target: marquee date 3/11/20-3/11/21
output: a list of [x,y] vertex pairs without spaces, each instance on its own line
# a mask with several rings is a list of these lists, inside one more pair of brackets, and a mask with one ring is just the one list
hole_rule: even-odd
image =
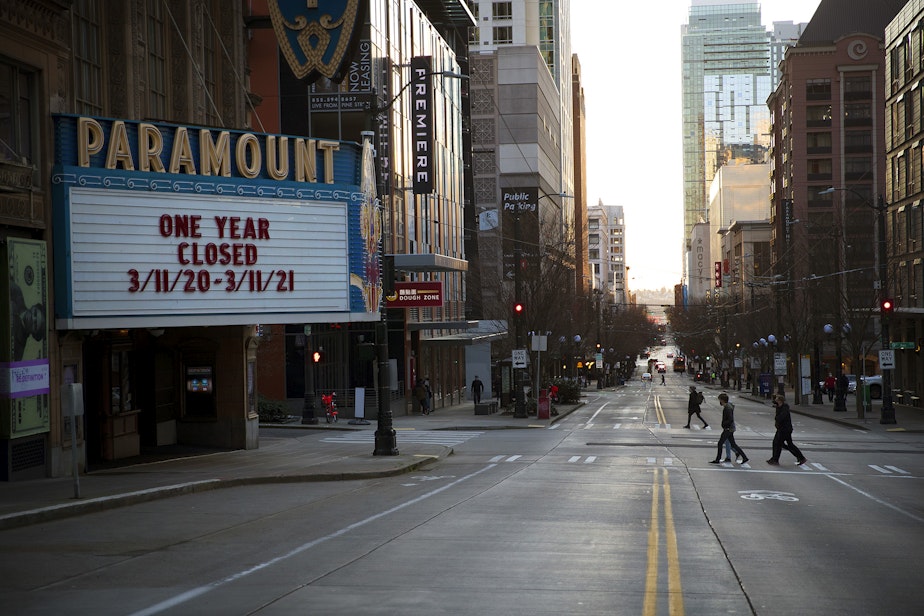
[[239,271],[229,270],[214,274],[206,269],[183,269],[172,271],[166,268],[151,269],[144,273],[134,269],[128,270],[129,282],[128,292],[133,293],[141,293],[147,291],[158,293],[169,293],[175,291],[190,293],[204,293],[214,289],[220,289],[230,293],[239,291],[254,292],[277,292],[281,293],[294,291],[294,270],[255,270],[251,269]]

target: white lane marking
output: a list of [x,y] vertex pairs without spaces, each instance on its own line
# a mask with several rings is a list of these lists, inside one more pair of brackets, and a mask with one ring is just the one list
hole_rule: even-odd
[[[810,465],[823,472],[828,472],[830,471],[826,467],[819,463],[810,463]],[[801,465],[804,466],[808,466],[806,465]]]
[[554,424],[548,427],[549,430],[557,429],[561,426],[558,424]]
[[618,423],[613,426],[614,431],[615,430],[620,428],[622,424],[620,423]]
[[332,533],[305,543],[284,554],[242,570],[203,586],[198,587],[177,595],[142,610],[134,612],[131,616],[148,616],[172,609],[195,598],[203,595],[215,589],[233,582],[294,557],[320,544],[347,534],[361,527],[430,498],[494,468],[494,463],[489,465],[443,486],[418,496],[386,510],[344,527]]
[[501,461],[504,457],[504,455],[497,455],[499,456],[495,456],[488,461],[491,463],[497,463]]
[[509,457],[504,461],[509,462],[513,462],[521,458],[523,456],[518,454]]
[[593,463],[597,458],[596,456],[588,456],[584,463],[587,464]]
[[571,463],[575,462],[581,459],[581,456],[573,456],[569,458],[568,462]]
[[916,521],[924,523],[924,519],[876,497],[864,491],[859,489],[840,479],[828,473],[827,477],[868,498],[879,504],[891,509]]
[[878,472],[883,474],[890,475],[894,473],[901,475],[910,475],[910,472],[900,468],[894,466],[888,465],[880,466],[870,464],[868,467]]

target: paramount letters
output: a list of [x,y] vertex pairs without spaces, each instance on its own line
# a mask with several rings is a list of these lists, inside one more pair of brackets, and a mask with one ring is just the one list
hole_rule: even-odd
[[[78,164],[82,167],[92,167],[92,156],[105,153],[105,168],[146,172],[231,177],[233,171],[242,178],[253,179],[264,175],[271,180],[334,184],[334,154],[340,147],[336,141],[223,131],[146,123],[133,123],[120,120],[112,121],[108,135],[103,126],[103,121],[82,116],[77,123]],[[319,153],[323,160],[319,175],[318,162]],[[165,151],[165,143],[172,144],[169,151]],[[198,158],[192,153],[198,148]]]

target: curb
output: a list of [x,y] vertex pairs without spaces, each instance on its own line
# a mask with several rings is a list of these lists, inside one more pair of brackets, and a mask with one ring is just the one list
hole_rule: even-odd
[[411,458],[389,469],[376,470],[319,472],[306,474],[253,476],[223,479],[215,478],[147,489],[42,507],[25,511],[0,515],[0,531],[104,511],[176,496],[194,494],[219,489],[256,485],[337,481],[384,478],[412,472],[455,453],[451,447],[443,447],[439,454],[422,455],[417,459]]

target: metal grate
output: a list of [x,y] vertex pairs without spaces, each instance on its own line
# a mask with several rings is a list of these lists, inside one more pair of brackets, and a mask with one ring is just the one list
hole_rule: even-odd
[[11,464],[12,472],[18,472],[23,470],[45,465],[45,452],[44,439],[27,439],[20,441],[16,441],[11,444]]

